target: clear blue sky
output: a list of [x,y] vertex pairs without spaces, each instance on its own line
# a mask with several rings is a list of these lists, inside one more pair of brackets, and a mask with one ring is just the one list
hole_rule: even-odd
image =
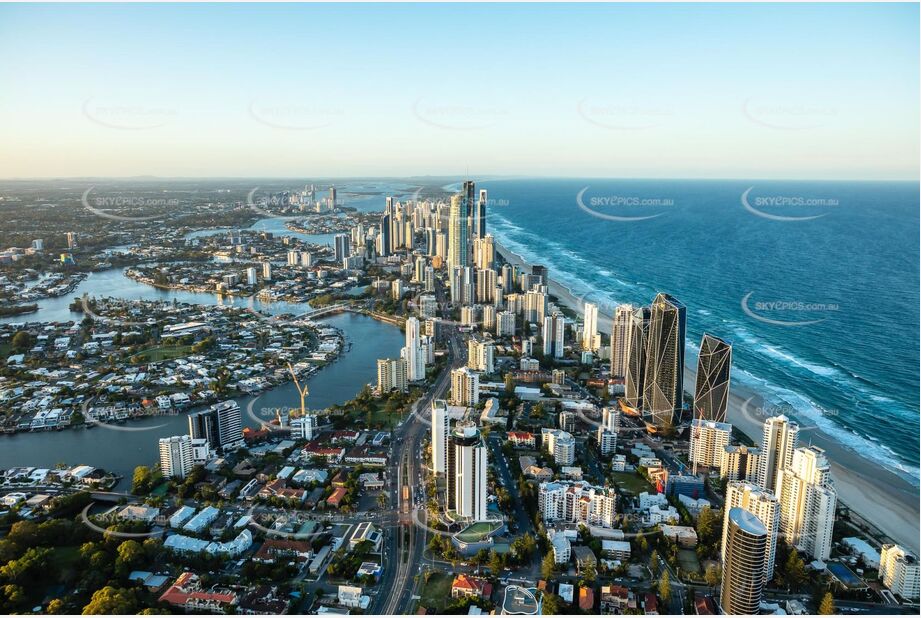
[[445,174],[565,176],[748,178],[917,178],[919,162],[919,42],[917,5],[295,5],[4,5],[0,6],[0,177],[115,175],[208,176],[316,176]]

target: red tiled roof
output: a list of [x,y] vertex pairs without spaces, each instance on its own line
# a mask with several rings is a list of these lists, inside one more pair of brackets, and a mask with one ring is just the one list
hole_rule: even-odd
[[177,579],[160,597],[158,601],[177,606],[185,606],[190,600],[230,604],[236,601],[236,595],[231,592],[214,592],[204,591],[200,589],[197,576],[190,572],[184,572]]

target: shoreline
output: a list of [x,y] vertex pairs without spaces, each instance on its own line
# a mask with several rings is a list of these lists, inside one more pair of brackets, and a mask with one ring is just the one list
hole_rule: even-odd
[[[839,503],[850,509],[853,513],[917,555],[921,552],[918,530],[921,513],[919,506],[919,488],[900,476],[841,444],[833,438],[817,429],[808,429],[800,438],[824,449],[829,461],[833,481],[838,493]],[[762,431],[758,418],[753,418],[751,410],[764,411],[764,402],[761,396],[746,387],[733,384],[730,391],[728,417],[730,423],[759,444]],[[551,278],[548,282],[548,290],[560,303],[579,314],[583,312],[580,300],[562,283]],[[521,256],[508,249],[496,238],[495,251],[509,264],[530,268],[530,263]],[[613,316],[599,310],[599,330],[610,334]],[[693,360],[686,360],[685,383],[692,384],[696,369]]]

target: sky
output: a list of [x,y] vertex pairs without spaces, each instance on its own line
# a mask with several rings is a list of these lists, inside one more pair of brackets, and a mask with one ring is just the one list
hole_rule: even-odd
[[0,10],[0,177],[177,176],[293,177],[434,175],[682,178],[918,179],[919,161],[919,9],[916,4],[442,5],[178,5],[4,5]]

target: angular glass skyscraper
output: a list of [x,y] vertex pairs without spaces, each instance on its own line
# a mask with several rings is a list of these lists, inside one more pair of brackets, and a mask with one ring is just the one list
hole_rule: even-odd
[[726,422],[728,403],[732,349],[731,343],[709,334],[704,334],[701,343],[697,367],[693,418],[719,422]]
[[649,307],[639,307],[631,314],[629,326],[626,330],[627,340],[625,344],[627,358],[625,376],[625,400],[628,405],[638,410],[642,410],[645,385],[646,347],[647,343],[650,313]]
[[673,426],[676,416],[680,414],[682,407],[686,325],[686,309],[684,305],[668,294],[659,293],[650,307],[650,318],[646,352],[645,385],[643,407],[647,425],[658,430],[662,430]]

